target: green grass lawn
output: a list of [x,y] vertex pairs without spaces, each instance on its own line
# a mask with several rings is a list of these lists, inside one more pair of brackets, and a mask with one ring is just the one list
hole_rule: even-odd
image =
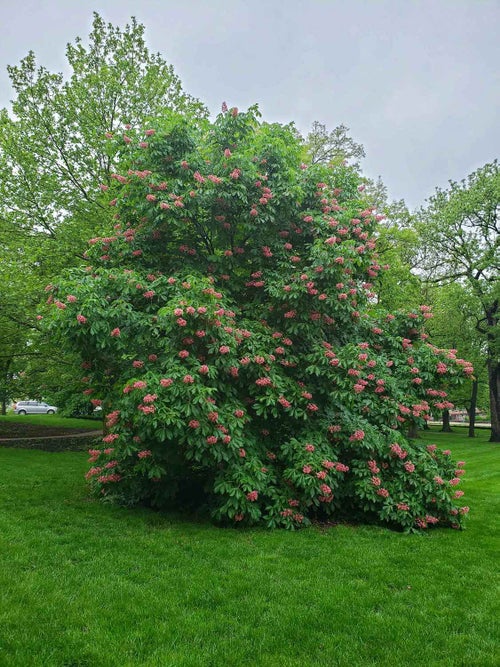
[[328,530],[316,527],[293,533],[281,531],[220,529],[202,521],[140,509],[127,510],[89,500],[83,479],[87,455],[78,452],[56,453],[10,449],[0,450],[0,666],[85,667],[125,666],[189,667],[277,667],[381,665],[387,667],[427,665],[477,667],[497,666],[496,552],[498,548],[499,446],[488,443],[486,431],[471,442],[458,428],[453,434],[427,433],[424,439],[452,449],[455,457],[468,461],[464,502],[472,508],[467,530],[434,529],[423,535],[409,536],[376,527],[339,526]]

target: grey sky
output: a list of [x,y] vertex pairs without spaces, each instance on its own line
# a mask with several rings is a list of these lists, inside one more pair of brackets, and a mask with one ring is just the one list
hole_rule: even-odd
[[0,0],[2,36],[0,43],[0,107],[7,106],[12,93],[5,66],[16,63],[32,48],[41,64],[57,72],[65,69],[65,43],[88,35],[94,9],[112,24],[123,26],[132,15],[145,24],[148,45],[173,64],[187,91],[203,100],[215,114],[223,100],[242,109],[258,101],[265,121],[294,122],[304,134],[316,119],[331,128],[343,122],[350,127],[353,138],[365,146],[364,172],[373,178],[380,174],[394,199],[404,198],[411,207],[418,207],[438,186],[445,187],[449,179],[459,180],[484,163],[499,157],[500,48],[499,44],[500,4],[499,0],[101,0],[92,4],[75,0]]

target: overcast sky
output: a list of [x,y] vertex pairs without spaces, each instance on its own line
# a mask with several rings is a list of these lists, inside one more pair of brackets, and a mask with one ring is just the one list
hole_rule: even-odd
[[381,175],[394,199],[404,198],[410,207],[419,207],[437,186],[446,187],[448,179],[459,180],[483,164],[500,156],[499,102],[500,98],[500,0],[101,0],[92,4],[78,0],[0,0],[0,107],[8,106],[12,93],[5,66],[16,63],[33,49],[40,64],[54,71],[65,71],[65,43],[89,34],[93,9],[113,24],[123,26],[132,15],[145,25],[149,49],[160,52],[181,77],[185,90],[205,102],[213,113],[218,113],[222,100],[243,109],[257,101],[266,121],[293,122],[305,134],[315,119],[332,128],[341,123],[347,124],[354,139],[365,146],[367,157],[361,166],[369,177]]

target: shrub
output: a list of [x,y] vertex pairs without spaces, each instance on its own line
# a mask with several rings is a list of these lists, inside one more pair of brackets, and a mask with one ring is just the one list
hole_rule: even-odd
[[467,509],[455,505],[456,487],[464,470],[445,453],[409,440],[403,435],[410,423],[423,424],[431,408],[445,403],[443,384],[458,383],[473,371],[468,363],[430,345],[421,329],[429,314],[427,306],[411,313],[381,313],[375,306],[372,282],[381,270],[376,253],[376,227],[380,218],[364,197],[362,180],[352,168],[301,165],[302,146],[291,126],[259,124],[256,108],[240,114],[234,109],[225,111],[202,132],[175,115],[138,137],[131,132],[110,140],[118,142],[131,168],[102,187],[116,211],[114,229],[89,241],[88,266],[47,288],[52,309],[51,329],[82,355],[84,393],[105,410],[108,430],[101,449],[91,451],[90,487],[100,496],[126,504],[145,503],[161,508],[178,499],[206,504],[217,522],[292,527],[308,524],[312,518],[356,517],[410,530],[434,524],[460,526]]

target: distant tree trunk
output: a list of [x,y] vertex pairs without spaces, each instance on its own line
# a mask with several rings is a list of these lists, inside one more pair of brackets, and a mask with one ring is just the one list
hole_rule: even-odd
[[469,422],[468,437],[473,438],[475,437],[475,424],[476,410],[478,390],[478,380],[474,378],[472,385],[470,404],[468,411],[469,418]]
[[495,363],[491,358],[488,362],[488,374],[490,399],[491,427],[491,436],[489,441],[491,442],[500,443],[500,362],[496,361]]
[[486,320],[488,327],[487,335],[488,343],[488,354],[487,365],[489,386],[491,434],[489,442],[500,443],[500,361],[498,357],[498,345],[500,336],[498,332],[500,321],[500,302],[497,298],[486,311]]
[[409,439],[416,439],[419,437],[418,434],[418,427],[416,422],[412,421],[409,426],[407,435]]
[[9,375],[9,371],[11,364],[11,359],[9,359],[0,366],[0,380],[3,386],[1,393],[1,414],[6,415],[7,404],[8,396],[8,389],[10,376]]
[[444,432],[452,432],[452,430],[450,426],[450,414],[448,409],[444,409],[442,412],[442,427],[441,431]]

